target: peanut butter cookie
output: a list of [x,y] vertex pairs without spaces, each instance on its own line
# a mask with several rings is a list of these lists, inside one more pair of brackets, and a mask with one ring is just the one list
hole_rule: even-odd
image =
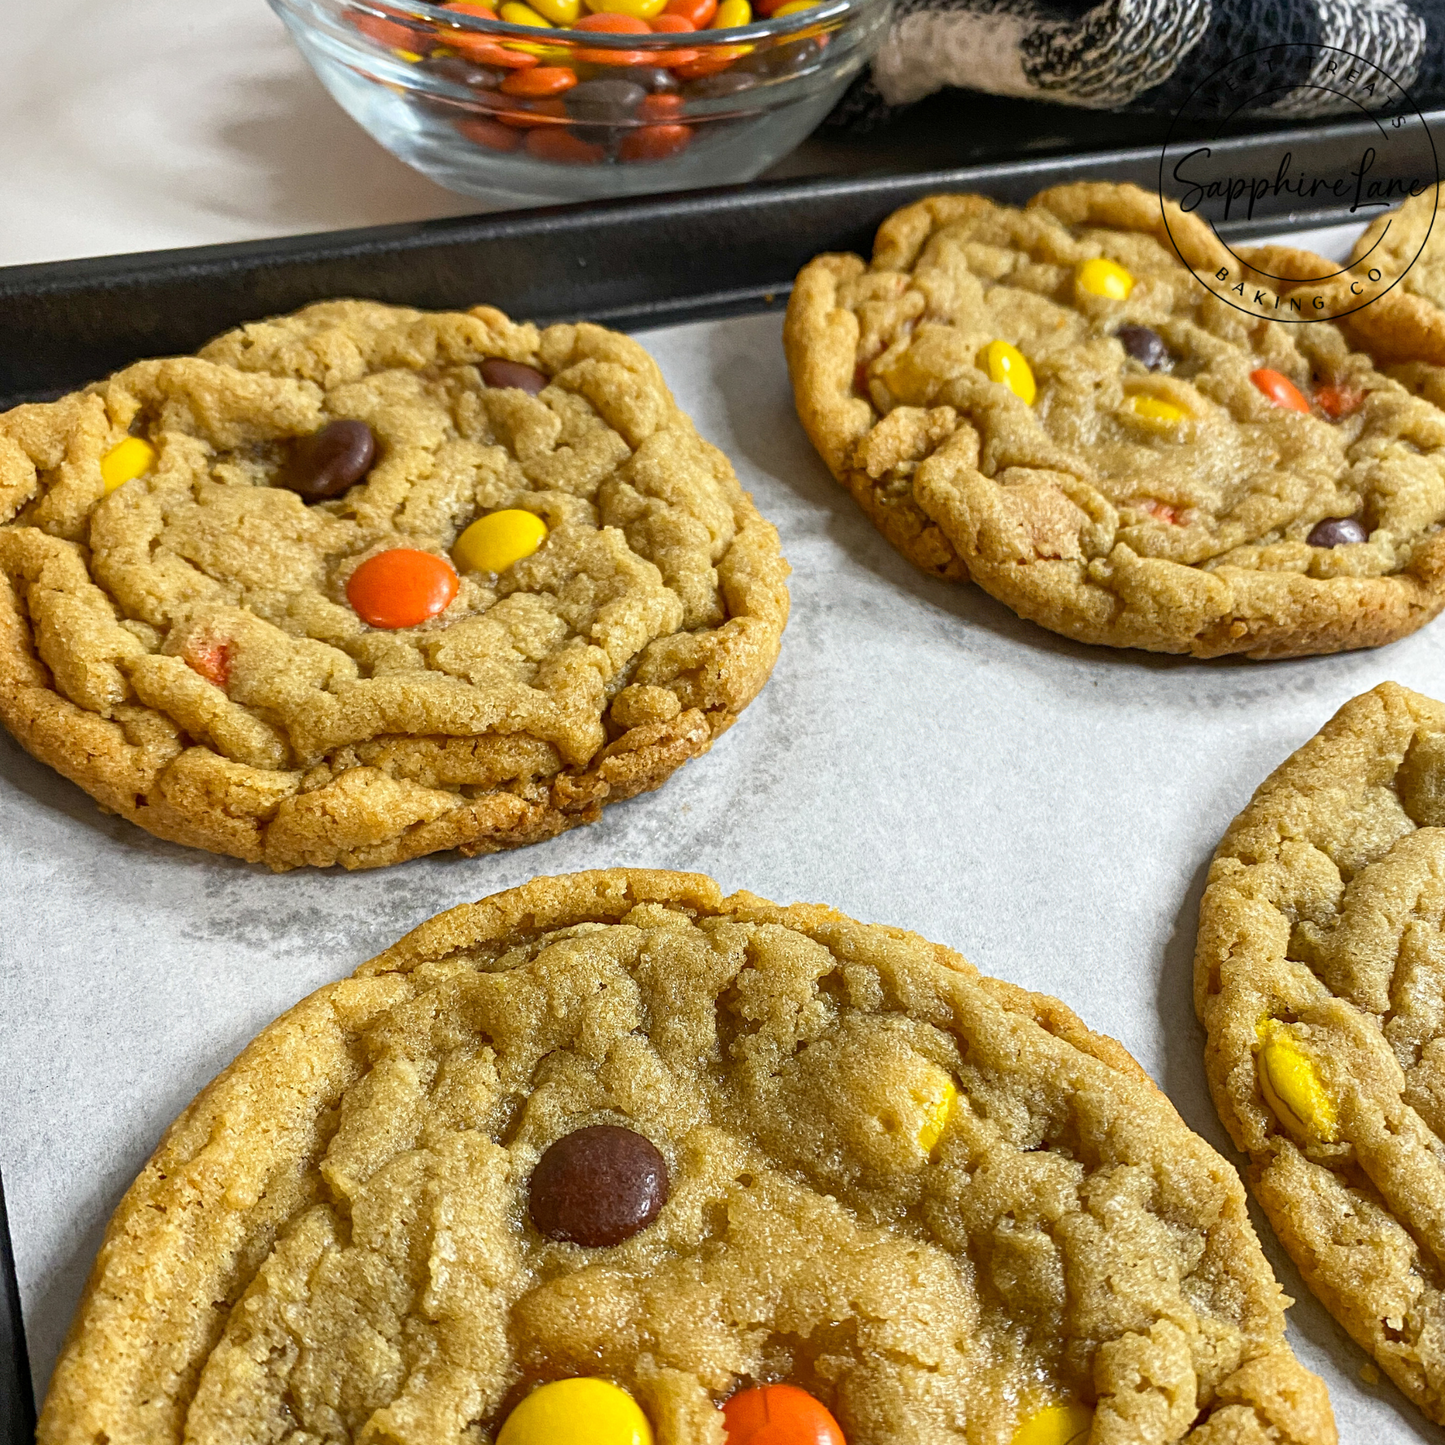
[[1043,192],[1021,211],[972,195],[933,197],[896,213],[880,228],[871,264],[856,256],[822,255],[802,270],[790,302],[785,334],[798,411],[820,455],[885,535],[916,566],[945,578],[971,578],[1022,616],[1080,641],[1206,656],[1283,657],[1378,645],[1412,632],[1445,605],[1445,411],[1382,375],[1329,324],[1289,325],[1252,316],[1213,294],[1179,261],[1172,240],[1201,274],[1238,264],[1200,219],[1169,206],[1167,230],[1157,198],[1131,186],[1083,183]]
[[1335,285],[1337,305],[1357,305],[1341,322],[1352,342],[1382,364],[1420,362],[1445,367],[1445,217],[1438,216],[1438,187],[1431,186],[1395,210],[1379,218],[1364,231],[1352,249],[1350,272]]
[[598,817],[602,805],[657,786],[728,728],[770,675],[789,607],[777,532],[761,518],[727,462],[678,409],[653,362],[636,342],[593,325],[516,325],[492,308],[441,314],[342,300],[232,331],[191,357],[141,362],[78,394],[0,415],[0,717],[24,746],[112,810],[161,837],[285,869],[304,864],[373,867],[452,847],[473,854],[534,842]]
[[1215,855],[1201,909],[1195,976],[1196,1008],[1208,1034],[1206,1067],[1218,1111],[1237,1146],[1248,1154],[1250,1185],[1306,1281],[1339,1321],[1431,1419],[1445,1424],[1445,906],[1445,707],[1389,682],[1346,704],[1321,732],[1271,774],[1231,826]]
[[323,988],[268,1027],[174,1124],[114,1215],[42,1410],[39,1445],[175,1445],[189,1441],[600,1442],[724,1445],[785,1414],[812,1440],[884,1445],[929,1441],[1326,1445],[1337,1438],[1326,1392],[1284,1343],[1284,1299],[1258,1246],[1236,1171],[1189,1130],[1126,1052],[1053,1000],[980,975],[956,953],[896,928],[861,925],[824,906],[778,906],[695,875],[622,870],[549,878],[437,916],[346,980]]

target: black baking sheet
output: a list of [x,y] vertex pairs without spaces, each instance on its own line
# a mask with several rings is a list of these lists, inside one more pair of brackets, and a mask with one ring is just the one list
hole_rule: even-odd
[[[1158,186],[1161,152],[1155,147],[1040,158],[919,173],[772,182],[628,201],[576,205],[229,245],[0,268],[0,408],[62,393],[143,356],[189,351],[234,324],[342,294],[426,307],[469,305],[482,300],[540,323],[586,316],[627,330],[759,311],[784,303],[795,272],[819,250],[869,250],[877,224],[895,208],[932,192],[973,190],[1018,203],[1048,185],[1098,178]],[[24,1445],[33,1438],[35,1414],[17,1284],[0,1186],[0,1445]],[[1273,172],[1283,151],[1312,173],[1324,172],[1341,148],[1369,138],[1374,126],[1368,123],[1272,132],[1214,142],[1215,156],[1229,154],[1235,173]],[[1267,198],[1254,220],[1220,228],[1232,238],[1355,220],[1345,208],[1302,211]],[[1434,155],[1396,157],[1396,162],[1434,173]],[[1425,116],[1427,124],[1445,124],[1444,111]]]
[[[759,310],[784,301],[796,271],[820,250],[868,250],[878,223],[900,205],[939,190],[976,190],[1017,204],[1047,186],[1086,178],[1159,184],[1160,148],[1150,147],[1000,163],[913,174],[766,182],[631,200],[573,205],[262,241],[0,269],[0,407],[52,396],[86,383],[142,356],[187,352],[239,322],[289,311],[321,297],[363,296],[394,303],[445,308],[487,301],[512,314],[544,323],[586,316],[627,330]],[[1378,127],[1369,121],[1213,141],[1215,158],[1229,157],[1233,174],[1274,174],[1284,154],[1313,175],[1334,169],[1339,154],[1370,143]],[[1285,197],[1267,196],[1252,221],[1229,227],[1234,237],[1349,219],[1345,210],[1292,210]],[[1420,145],[1389,147],[1373,175],[1387,179],[1390,165],[1435,173],[1427,128],[1411,127]],[[1445,110],[1424,118],[1444,126]]]
[[35,1411],[30,1370],[23,1327],[17,1277],[14,1264],[2,1182],[0,1180],[0,1439],[7,1445],[23,1445],[34,1437]]

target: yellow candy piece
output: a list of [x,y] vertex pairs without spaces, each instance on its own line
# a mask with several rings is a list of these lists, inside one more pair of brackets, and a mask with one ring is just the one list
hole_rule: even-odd
[[649,20],[661,13],[666,6],[667,0],[587,0],[588,7],[596,13],[618,13]]
[[1093,1411],[1089,1406],[1076,1402],[1049,1406],[1026,1419],[1015,1432],[1010,1445],[1086,1445],[1093,1420]]
[[1187,419],[1189,414],[1185,409],[1174,404],[1146,394],[1134,394],[1127,399],[1125,405],[1130,412],[1141,419],[1170,426]]
[[820,0],[787,0],[787,2],[774,10],[770,18],[775,19],[795,14],[814,7],[818,4]]
[[144,475],[154,468],[158,453],[150,443],[139,437],[128,437],[106,452],[99,462],[105,494],[109,494],[127,482]]
[[630,1395],[614,1383],[598,1378],[584,1377],[549,1382],[534,1390],[510,1413],[497,1437],[496,1445],[652,1445],[653,1435],[648,1419]]
[[1019,350],[1006,341],[996,339],[981,350],[977,362],[987,373],[991,380],[1005,385],[1026,404],[1032,405],[1036,397],[1036,383],[1030,366]]
[[550,22],[529,5],[517,0],[508,0],[508,3],[502,4],[498,13],[500,19],[509,23],[537,28],[552,28]]
[[501,573],[538,550],[548,535],[547,525],[532,513],[517,509],[508,509],[489,514],[470,524],[459,536],[453,548],[453,557],[461,569],[487,573]]
[[1134,277],[1121,265],[1105,258],[1097,257],[1081,263],[1075,275],[1080,290],[1112,300],[1126,300],[1135,285]]
[[753,17],[749,0],[722,0],[710,28],[733,28],[750,24]]
[[1336,1111],[1312,1061],[1286,1031],[1269,1021],[1260,1029],[1265,1041],[1257,1057],[1260,1088],[1266,1102],[1282,1124],[1292,1132],[1307,1139],[1332,1142],[1338,1137]]
[[932,1070],[935,1077],[930,1079],[927,1091],[915,1090],[913,1096],[923,1107],[923,1121],[917,1133],[918,1144],[925,1154],[931,1154],[943,1133],[956,1103],[958,1092],[953,1080],[941,1070]]
[[572,25],[582,14],[582,0],[532,0],[532,7],[553,25],[565,27]]

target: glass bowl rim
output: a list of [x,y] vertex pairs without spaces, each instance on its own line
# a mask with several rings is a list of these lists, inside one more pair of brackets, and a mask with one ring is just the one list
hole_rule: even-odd
[[[437,23],[473,33],[544,44],[543,37],[562,39],[591,48],[623,50],[671,50],[686,47],[729,45],[799,32],[825,22],[872,9],[886,10],[889,0],[825,0],[780,20],[766,19],[743,26],[687,32],[621,33],[550,26],[545,30],[445,8],[428,0],[321,0],[324,5],[346,11],[360,11],[381,19],[397,22],[409,19]],[[289,9],[296,5],[296,0],[281,0]]]

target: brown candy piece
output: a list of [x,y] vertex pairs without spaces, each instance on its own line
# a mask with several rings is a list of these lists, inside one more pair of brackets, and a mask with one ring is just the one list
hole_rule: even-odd
[[617,1245],[637,1234],[654,1220],[669,1196],[669,1176],[664,1158],[650,1141],[634,1131],[615,1125],[586,1126],[554,1142],[541,1156],[529,1181],[529,1214],[535,1227],[546,1237],[598,1248]]
[[1326,518],[1316,523],[1308,535],[1306,544],[1312,547],[1331,548],[1335,546],[1362,543],[1368,539],[1363,523],[1352,517],[1340,518]]
[[520,389],[535,397],[549,383],[549,379],[544,373],[528,365],[500,358],[488,358],[480,363],[478,369],[484,382],[488,387]]
[[1153,329],[1146,326],[1131,323],[1120,326],[1115,333],[1129,355],[1140,362],[1149,370],[1169,370],[1171,362],[1169,351],[1162,338]]
[[375,460],[377,449],[374,434],[366,423],[355,420],[335,420],[312,435],[296,441],[277,479],[279,484],[297,493],[309,502],[336,498],[364,478]]

